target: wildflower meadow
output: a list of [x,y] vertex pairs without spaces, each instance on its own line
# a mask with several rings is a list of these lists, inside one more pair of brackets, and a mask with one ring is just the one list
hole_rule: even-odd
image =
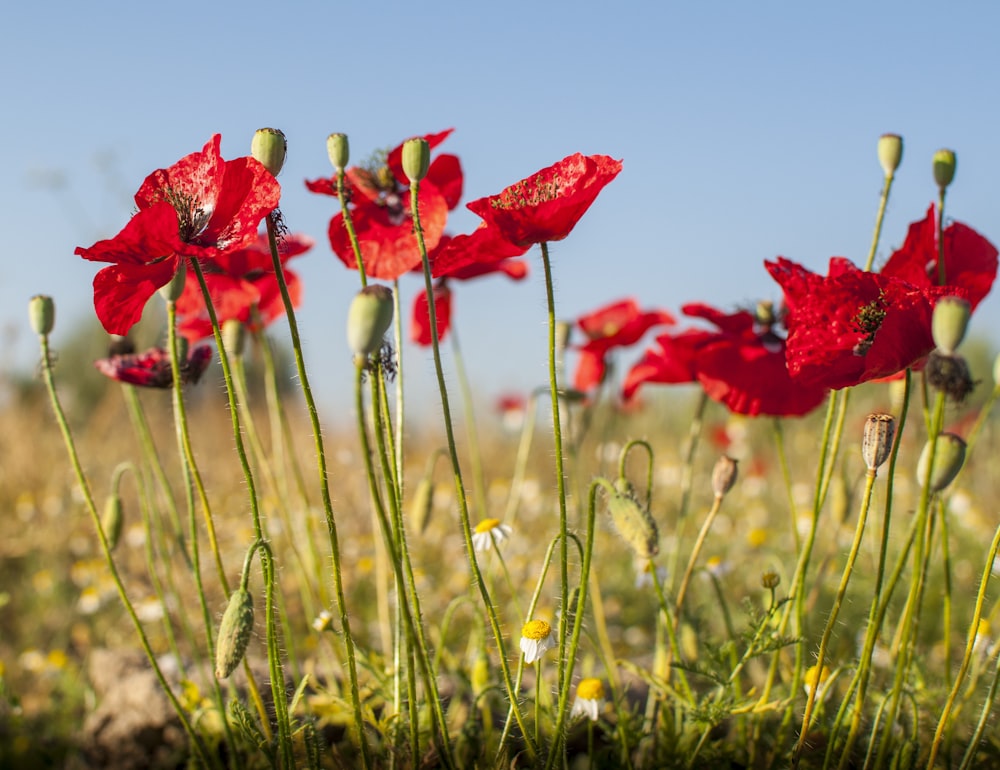
[[[331,166],[307,180],[284,178],[285,135],[268,127],[242,137],[219,137],[139,181],[132,214],[115,236],[77,247],[73,258],[94,262],[93,300],[104,352],[83,363],[49,341],[61,318],[44,285],[25,303],[39,350],[37,371],[14,391],[5,444],[8,508],[24,525],[1,549],[5,579],[0,601],[10,622],[0,643],[0,762],[4,767],[317,768],[961,768],[1000,767],[996,704],[1000,673],[1000,520],[996,503],[1000,367],[983,340],[965,339],[969,319],[994,286],[998,248],[948,207],[948,190],[962,182],[952,149],[923,160],[928,199],[887,259],[876,265],[886,207],[904,154],[901,136],[884,134],[872,148],[872,172],[883,180],[868,254],[832,258],[824,275],[777,254],[760,265],[774,295],[740,308],[732,296],[694,297],[680,308],[646,307],[620,296],[575,319],[561,313],[558,275],[571,269],[575,226],[584,217],[601,221],[601,190],[639,167],[627,158],[573,153],[534,173],[510,161],[511,185],[500,191],[466,190],[462,159],[448,152],[449,128],[358,156],[379,141],[333,133],[326,141]],[[543,274],[545,294],[496,308],[496,335],[507,313],[536,313],[549,350],[530,392],[504,394],[490,410],[480,375],[466,369],[459,340],[464,282],[498,278],[517,284],[533,270]],[[295,317],[302,301],[322,301],[322,287],[304,286],[294,267],[305,260],[338,259],[357,290],[338,329],[324,330],[325,354],[353,374],[353,389],[336,431],[318,403]],[[328,233],[299,233],[295,211],[282,209],[282,187],[302,184],[331,203]],[[448,214],[463,204],[482,221],[470,233],[452,233]],[[414,398],[409,386],[415,366],[433,371],[436,394]],[[75,384],[80,365],[105,377],[86,398]],[[402,284],[420,286],[410,307],[400,302]],[[403,357],[405,339],[426,353]]]

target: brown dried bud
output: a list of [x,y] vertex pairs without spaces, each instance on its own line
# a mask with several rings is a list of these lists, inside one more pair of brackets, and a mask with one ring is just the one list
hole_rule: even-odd
[[713,468],[712,479],[712,486],[714,494],[717,498],[722,498],[731,490],[737,479],[738,474],[737,461],[727,456],[721,456]]
[[895,420],[892,415],[880,413],[868,415],[865,425],[862,444],[862,455],[868,471],[873,473],[888,459],[893,442],[895,427]]
[[970,370],[967,363],[963,357],[957,354],[951,355],[935,350],[929,356],[925,371],[928,384],[935,389],[943,392],[948,399],[956,403],[962,403],[975,388],[976,383],[972,378]]

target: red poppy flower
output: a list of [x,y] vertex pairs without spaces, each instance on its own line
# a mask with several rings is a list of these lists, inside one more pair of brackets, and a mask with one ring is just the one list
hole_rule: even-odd
[[[385,280],[393,280],[420,265],[421,258],[413,228],[410,207],[409,182],[402,169],[402,143],[386,154],[384,161],[372,167],[353,167],[346,170],[345,177],[351,216],[368,276]],[[425,178],[420,183],[418,203],[426,248],[430,251],[436,247],[444,232],[448,212],[456,207],[461,197],[464,177],[457,156],[444,154],[433,158]],[[340,212],[331,219],[328,232],[332,250],[347,267],[357,269],[357,262]],[[336,179],[306,181],[307,188],[312,192],[337,196]],[[424,136],[432,149],[444,141],[453,129]]]
[[517,245],[527,247],[540,242],[564,240],[604,187],[615,178],[622,168],[622,162],[603,155],[586,156],[576,153],[507,188],[497,195],[482,198],[467,204],[468,208],[500,231],[506,239]]
[[277,206],[280,198],[280,186],[263,165],[249,156],[223,162],[220,153],[221,135],[215,135],[201,151],[187,156],[169,168],[157,170],[147,177],[134,197],[138,211],[118,235],[87,248],[80,247],[74,252],[88,260],[113,263],[98,273],[94,280],[95,310],[106,330],[113,334],[125,334],[140,319],[148,297],[174,277],[182,259],[194,258],[206,263],[229,251],[247,246],[255,240],[260,221]]
[[636,344],[647,331],[655,326],[670,325],[675,323],[674,317],[665,311],[657,310],[643,313],[633,299],[627,299],[610,304],[577,319],[576,325],[588,336],[588,342],[579,348],[580,355],[573,384],[577,390],[586,391],[600,384],[606,375],[606,354],[610,349]]
[[[164,389],[172,387],[172,370],[169,353],[161,348],[152,348],[142,353],[119,354],[95,361],[95,366],[101,373],[110,378],[133,385]],[[194,347],[179,371],[181,384],[196,384],[206,370],[212,359],[212,347],[205,345]]]
[[673,384],[697,381],[710,398],[723,404],[733,412],[744,415],[799,416],[810,412],[825,400],[826,388],[796,382],[790,378],[785,362],[785,342],[774,330],[773,319],[758,319],[748,311],[726,314],[705,304],[693,303],[681,308],[685,315],[706,320],[718,330],[691,329],[678,334],[657,336],[658,349],[648,351],[627,375],[623,389],[623,398],[630,399],[644,382]]
[[[991,289],[998,270],[998,252],[996,247],[976,231],[961,222],[953,222],[943,229],[944,255],[946,285],[964,288],[973,310]],[[880,271],[881,275],[899,278],[919,288],[931,288],[939,285],[937,225],[936,208],[932,203],[924,219],[911,224],[904,245],[893,254]]]
[[[274,269],[268,239],[265,234],[259,234],[257,240],[248,247],[224,253],[205,266],[205,276],[219,325],[233,318],[256,331],[255,318],[259,318],[260,326],[266,326],[284,314],[284,306]],[[199,283],[193,273],[188,273],[183,293],[177,302],[181,333],[192,342],[211,336],[213,332]],[[307,251],[314,245],[312,239],[304,235],[289,235],[279,240],[279,257],[283,266],[291,258]],[[293,305],[297,307],[301,299],[301,285],[297,275],[285,267],[283,273]]]
[[[523,254],[526,249],[511,244],[498,235],[492,228],[482,226],[470,235],[444,236],[435,251],[429,257],[432,274],[436,279],[434,286],[435,309],[439,341],[443,341],[450,329],[451,313],[451,291],[448,285],[450,281],[463,280],[494,274],[503,274],[514,280],[522,280],[528,274],[528,266],[524,261],[511,258]],[[432,345],[432,334],[426,293],[422,291],[416,295],[413,307],[410,331],[411,340],[422,346]]]
[[765,262],[768,271],[783,288],[788,311],[785,322],[788,329],[787,358],[789,374],[798,381],[836,389],[890,376],[916,364],[934,348],[931,332],[931,317],[936,299],[947,295],[966,296],[965,290],[955,286],[921,288],[895,277],[862,271],[845,258],[831,258],[828,276],[818,275],[787,259],[779,258],[776,262]]

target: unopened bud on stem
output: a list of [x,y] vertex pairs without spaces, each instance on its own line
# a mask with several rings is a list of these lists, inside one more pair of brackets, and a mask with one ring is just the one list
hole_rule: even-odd
[[349,346],[356,356],[366,358],[381,347],[383,338],[393,319],[393,293],[389,287],[377,284],[370,284],[361,290],[353,299],[348,312],[347,337]]
[[714,494],[717,498],[722,498],[731,490],[737,480],[738,470],[736,460],[727,456],[723,456],[718,459],[713,469],[712,478],[712,486]]
[[[917,478],[921,485],[927,484],[931,492],[939,492],[949,485],[960,471],[964,462],[966,450],[966,443],[961,437],[950,433],[941,433],[934,444],[928,442],[925,446],[918,461]],[[931,469],[931,457],[932,445],[934,449],[933,469]]]
[[958,297],[942,297],[935,305],[932,317],[932,337],[939,351],[947,355],[953,355],[964,338],[971,314],[971,306],[967,301]]
[[29,318],[31,326],[34,332],[40,336],[46,336],[50,334],[54,326],[55,312],[53,299],[49,296],[45,295],[37,295],[32,297],[29,303]]
[[411,183],[420,181],[426,176],[430,162],[430,147],[426,139],[419,137],[407,140],[403,145],[402,154],[402,164],[404,172]]
[[951,184],[955,176],[957,163],[956,155],[954,151],[946,149],[941,149],[934,154],[932,163],[934,178],[940,189],[943,190]]
[[346,168],[349,161],[349,143],[347,135],[342,133],[331,133],[327,140],[327,148],[330,161],[336,171],[340,172]]
[[287,154],[287,141],[285,135],[280,130],[272,128],[261,128],[256,131],[251,143],[251,155],[269,170],[273,176],[277,176],[282,169]]
[[879,138],[878,145],[878,156],[880,164],[886,176],[892,176],[901,163],[903,151],[903,141],[901,136],[892,133],[883,135]]
[[889,457],[894,437],[895,421],[892,415],[878,413],[869,415],[865,423],[862,446],[862,455],[869,472],[874,473]]

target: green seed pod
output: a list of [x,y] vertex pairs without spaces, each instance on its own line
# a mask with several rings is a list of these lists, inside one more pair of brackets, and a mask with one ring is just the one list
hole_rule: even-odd
[[248,646],[254,623],[254,606],[253,599],[249,591],[241,587],[232,594],[220,624],[216,654],[216,677],[223,680],[232,673],[242,660]]
[[935,344],[940,351],[948,355],[953,355],[965,337],[971,313],[971,306],[966,300],[956,297],[942,297],[935,305],[932,317],[932,334]]
[[176,302],[182,294],[185,286],[187,269],[186,261],[182,259],[179,264],[178,269],[171,280],[157,290],[162,298],[167,302]]
[[237,319],[232,318],[226,320],[222,325],[221,331],[224,348],[229,355],[238,357],[243,355],[245,348],[246,333],[244,324]]
[[121,498],[118,494],[113,494],[107,498],[101,520],[101,525],[108,543],[109,549],[114,550],[120,539],[123,527],[123,506]]
[[419,137],[405,141],[402,150],[402,166],[405,174],[411,183],[420,181],[426,176],[430,162],[430,147],[426,139]]
[[360,291],[353,299],[349,309],[347,328],[347,338],[349,346],[356,356],[365,358],[379,349],[382,344],[384,335],[393,321],[393,291],[385,285],[371,284]]
[[961,437],[950,433],[940,433],[935,444],[933,471],[930,470],[931,442],[927,442],[918,460],[917,479],[921,486],[928,484],[931,492],[939,492],[949,485],[960,471],[964,462],[966,450],[966,443]]
[[327,139],[327,148],[330,161],[336,171],[340,172],[346,168],[349,161],[349,143],[347,135],[342,133],[331,133]]
[[53,299],[49,296],[45,295],[35,295],[29,302],[29,318],[31,327],[35,333],[41,336],[46,336],[51,333],[54,326],[55,312]]
[[428,526],[433,508],[434,486],[432,479],[428,478],[422,478],[417,485],[411,505],[411,511],[412,525],[415,532],[423,534]]
[[712,478],[712,486],[715,497],[720,498],[724,497],[732,488],[737,480],[738,472],[737,460],[724,455],[718,459],[713,469]]
[[934,178],[937,184],[942,190],[948,187],[952,182],[956,173],[957,161],[956,155],[953,150],[941,149],[934,154],[932,164]]
[[883,135],[879,138],[878,145],[878,158],[881,166],[886,176],[892,176],[901,163],[903,151],[903,141],[901,136],[892,133]]
[[888,459],[894,438],[895,420],[892,415],[879,413],[869,415],[865,423],[862,444],[862,455],[869,472],[874,472]]
[[285,135],[280,130],[272,128],[261,128],[256,131],[251,142],[251,155],[269,170],[273,176],[277,176],[282,169],[287,154],[287,141]]
[[650,559],[659,552],[659,537],[656,524],[650,513],[631,496],[617,492],[609,496],[608,509],[615,529],[639,558]]

